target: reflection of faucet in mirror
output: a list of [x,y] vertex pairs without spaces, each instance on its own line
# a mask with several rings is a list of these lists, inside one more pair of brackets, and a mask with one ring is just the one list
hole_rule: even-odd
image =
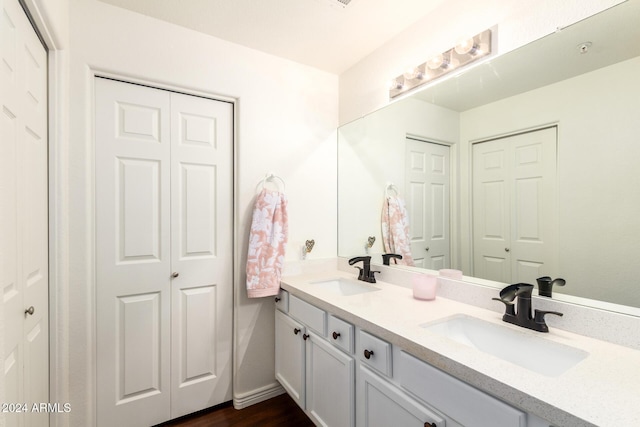
[[548,276],[544,276],[537,279],[538,286],[539,290],[539,296],[552,297],[552,291],[553,285],[562,286],[566,285],[566,281],[562,278],[558,278],[553,280]]
[[369,251],[372,247],[375,242],[376,239],[375,236],[369,236],[366,243],[365,244],[364,248],[366,253],[369,254]]
[[[383,261],[383,265],[390,265],[390,260],[391,258],[398,259],[402,259],[402,255],[390,253],[388,253],[382,255]],[[394,260],[394,264],[396,263]]]
[[[503,316],[503,321],[540,332],[548,332],[549,330],[544,319],[546,314],[552,314],[562,316],[564,314],[553,311],[544,311],[535,309],[535,315],[532,315],[531,297],[534,286],[529,284],[517,283],[506,287],[500,291],[500,298],[491,298],[505,304],[505,313]],[[517,298],[517,303],[512,302]]]

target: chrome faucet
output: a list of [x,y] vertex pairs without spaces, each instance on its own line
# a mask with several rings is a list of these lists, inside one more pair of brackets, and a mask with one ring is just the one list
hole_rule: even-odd
[[[534,286],[529,284],[517,283],[506,287],[500,291],[500,298],[491,298],[494,300],[500,301],[505,304],[505,313],[503,316],[503,321],[540,332],[548,332],[549,330],[544,318],[546,314],[551,314],[563,316],[561,312],[550,311],[534,310],[534,315],[532,315],[532,310],[531,297]],[[516,304],[513,300],[517,298]]]
[[349,265],[353,265],[358,262],[363,262],[363,267],[356,266],[359,270],[358,280],[364,281],[370,283],[376,283],[375,273],[380,273],[380,271],[372,271],[370,265],[371,257],[369,256],[353,257],[348,261]]

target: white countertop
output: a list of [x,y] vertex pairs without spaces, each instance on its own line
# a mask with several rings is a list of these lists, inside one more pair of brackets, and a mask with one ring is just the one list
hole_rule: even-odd
[[[370,285],[381,290],[349,296],[339,296],[312,282],[336,278],[355,279],[354,275],[337,270],[320,273],[283,277],[282,288],[297,296],[398,346],[419,358],[466,382],[527,412],[532,413],[558,426],[605,426],[628,427],[640,425],[640,351],[553,328],[544,334],[509,324],[501,320],[501,315],[495,312],[440,297],[432,301],[421,301],[413,298],[411,289],[382,282]],[[548,377],[432,333],[419,325],[449,317],[456,314],[464,314],[587,351],[590,355],[558,377]]]

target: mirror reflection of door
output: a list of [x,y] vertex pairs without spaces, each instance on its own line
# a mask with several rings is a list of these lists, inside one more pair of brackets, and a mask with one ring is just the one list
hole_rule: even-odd
[[506,283],[534,283],[538,276],[557,276],[557,203],[556,173],[557,127],[551,127],[539,130],[481,142],[473,145],[473,230],[474,276]]
[[406,142],[406,159],[405,176],[406,202],[410,225],[409,232],[411,239],[411,252],[416,266],[436,270],[450,267],[450,150],[448,146],[415,139],[407,137]]

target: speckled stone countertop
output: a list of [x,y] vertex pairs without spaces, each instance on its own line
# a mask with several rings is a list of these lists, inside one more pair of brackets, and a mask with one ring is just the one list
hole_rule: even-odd
[[[382,282],[370,285],[381,290],[348,296],[340,296],[313,282],[338,278],[354,279],[353,274],[330,269],[319,273],[283,277],[281,287],[289,292],[353,324],[386,340],[434,366],[520,409],[538,416],[557,426],[608,426],[627,427],[640,425],[640,351],[554,328],[546,335],[502,322],[501,315],[495,312],[438,296],[434,301],[414,300],[411,289]],[[545,376],[431,332],[420,325],[440,320],[457,314],[464,314],[520,331],[539,339],[546,339],[586,351],[589,356],[557,377]]]

